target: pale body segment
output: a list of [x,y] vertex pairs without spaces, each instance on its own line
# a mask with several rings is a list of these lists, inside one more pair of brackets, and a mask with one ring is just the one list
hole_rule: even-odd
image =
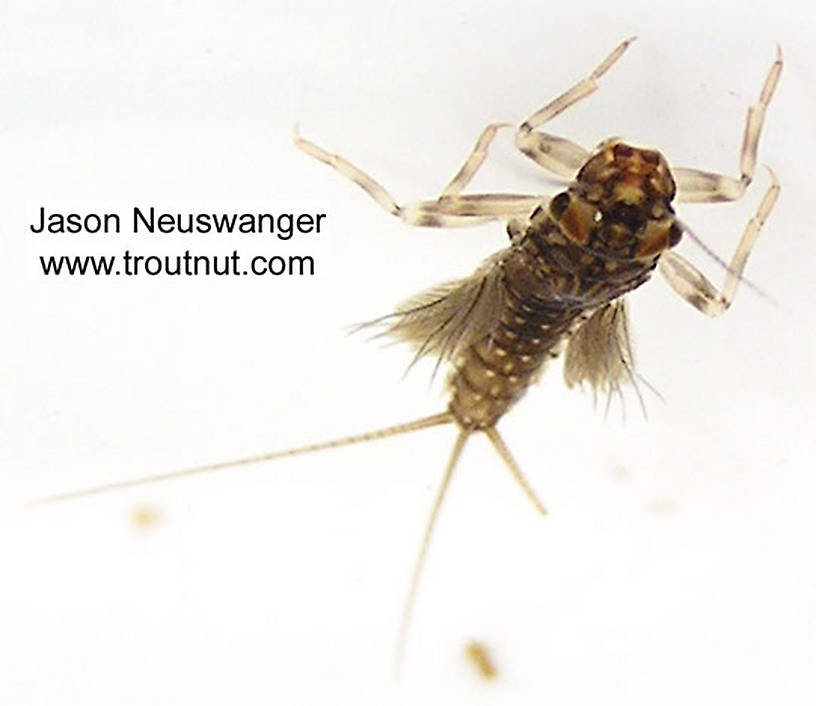
[[624,295],[647,281],[657,266],[675,291],[706,315],[721,315],[732,303],[749,254],[780,190],[775,176],[743,234],[726,272],[723,288],[718,290],[691,263],[670,250],[688,230],[675,216],[673,201],[717,202],[739,199],[754,177],[759,139],[766,111],[783,68],[780,50],[766,77],[757,104],[748,109],[737,178],[686,168],[671,168],[663,155],[654,150],[634,147],[615,138],[602,142],[592,153],[564,138],[537,129],[597,89],[598,81],[627,50],[633,38],[618,45],[589,75],[529,117],[515,131],[517,149],[555,176],[570,180],[568,188],[551,198],[527,194],[462,194],[486,158],[491,141],[509,123],[492,123],[482,131],[471,154],[437,199],[401,205],[378,182],[343,157],[330,153],[295,133],[295,144],[308,154],[329,165],[359,185],[384,209],[412,226],[461,227],[504,219],[511,239],[510,246],[490,257],[468,278],[439,285],[406,301],[392,314],[369,323],[385,326],[384,333],[410,343],[417,357],[428,355],[450,364],[448,409],[430,417],[354,436],[48,498],[57,500],[368,441],[444,424],[455,423],[460,430],[433,505],[415,565],[400,632],[398,662],[401,655],[424,560],[442,501],[467,438],[476,431],[484,432],[538,511],[546,512],[496,429],[496,424],[534,382],[547,360],[560,354],[566,345],[565,376],[568,386],[585,383],[607,395],[634,377]]

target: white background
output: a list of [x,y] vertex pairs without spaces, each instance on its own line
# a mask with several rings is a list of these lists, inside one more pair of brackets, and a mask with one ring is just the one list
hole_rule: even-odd
[[[405,3],[382,0],[362,3],[4,3],[0,33],[0,328],[0,704],[336,704],[340,703],[811,704],[816,696],[816,596],[814,442],[813,194],[815,70],[811,3],[611,3],[603,9],[584,3]],[[787,61],[760,146],[760,161],[776,169],[784,189],[746,272],[778,305],[743,287],[731,312],[710,321],[677,297],[658,277],[631,297],[639,370],[666,401],[643,389],[650,418],[644,420],[633,389],[605,415],[589,394],[564,391],[558,364],[502,423],[502,431],[551,513],[539,518],[483,439],[469,443],[439,523],[417,602],[400,683],[391,674],[400,612],[422,529],[454,435],[448,428],[278,463],[31,509],[24,504],[40,496],[343,435],[442,411],[445,401],[428,365],[403,378],[408,352],[345,334],[344,326],[388,312],[400,299],[439,280],[464,275],[507,241],[500,224],[456,232],[409,228],[380,210],[358,188],[292,147],[291,127],[375,174],[401,200],[431,197],[448,181],[487,121],[522,119],[587,73],[617,42],[634,33],[640,38],[606,77],[599,92],[552,123],[552,129],[590,147],[611,134],[659,147],[674,164],[735,173],[745,110],[755,100],[779,42]],[[39,206],[127,213],[133,205],[216,211],[327,212],[326,232],[282,242],[270,236],[219,238],[34,237],[26,226]],[[193,250],[314,254],[318,268],[315,278],[45,278],[37,270],[39,253],[120,253],[126,246],[147,254]],[[720,255],[729,256],[769,181],[762,168],[742,204],[683,207],[678,212]],[[557,189],[501,135],[473,189],[554,193]],[[501,675],[484,683],[462,653],[474,637],[489,645]],[[719,283],[723,272],[692,244],[681,249]],[[147,505],[162,515],[149,529],[133,525],[132,512]]]

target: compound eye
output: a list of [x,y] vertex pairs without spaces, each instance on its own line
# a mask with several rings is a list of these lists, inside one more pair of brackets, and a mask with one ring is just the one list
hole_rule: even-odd
[[668,243],[669,247],[673,247],[679,243],[682,237],[682,229],[676,224],[672,224],[668,236]]
[[617,143],[613,148],[613,152],[616,158],[627,158],[632,157],[634,153],[634,149],[628,145],[621,143]]
[[570,202],[570,195],[566,192],[562,192],[553,198],[550,203],[550,213],[554,218],[559,219],[566,210]]

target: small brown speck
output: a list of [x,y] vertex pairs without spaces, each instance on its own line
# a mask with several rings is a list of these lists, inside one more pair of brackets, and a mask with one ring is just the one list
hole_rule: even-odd
[[130,521],[133,526],[139,529],[143,530],[151,528],[160,523],[163,518],[162,512],[158,508],[145,504],[135,506],[130,513]]
[[478,671],[481,677],[486,680],[492,680],[496,678],[498,673],[487,649],[485,645],[476,641],[470,641],[465,648],[465,656]]

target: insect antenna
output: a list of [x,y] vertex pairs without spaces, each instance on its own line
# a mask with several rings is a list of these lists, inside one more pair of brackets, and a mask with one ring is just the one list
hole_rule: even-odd
[[42,505],[104,493],[112,491],[150,484],[238,467],[335,448],[382,439],[453,422],[455,418],[449,411],[408,422],[363,433],[235,460],[194,467],[182,470],[102,485],[77,491],[71,491],[49,496],[33,501],[30,506]]

